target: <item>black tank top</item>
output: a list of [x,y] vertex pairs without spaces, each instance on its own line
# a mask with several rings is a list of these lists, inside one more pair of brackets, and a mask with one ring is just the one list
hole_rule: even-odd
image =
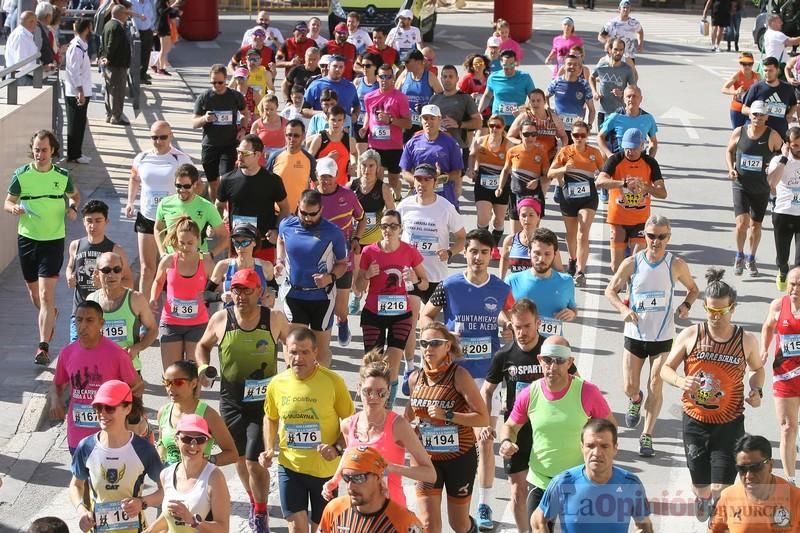
[[357,177],[349,183],[349,187],[356,195],[362,207],[365,212],[373,212],[377,213],[382,212],[385,206],[383,195],[383,184],[382,180],[377,180],[372,189],[367,193],[362,193],[360,185],[360,181]]
[[742,188],[752,193],[761,194],[769,194],[770,189],[766,177],[768,165],[773,155],[769,147],[769,139],[773,130],[767,127],[765,132],[756,139],[751,139],[747,133],[747,127],[742,127],[740,138],[737,144],[735,167],[739,175],[738,180],[734,182],[734,187]]
[[107,237],[101,242],[96,244],[90,244],[87,237],[79,239],[73,266],[77,282],[74,292],[72,315],[74,315],[77,305],[85,300],[88,295],[96,290],[94,285],[93,276],[95,271],[97,258],[104,253],[113,251],[115,243]]

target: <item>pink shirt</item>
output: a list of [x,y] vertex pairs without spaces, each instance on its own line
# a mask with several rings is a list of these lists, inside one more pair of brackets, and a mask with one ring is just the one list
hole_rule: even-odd
[[559,35],[553,38],[553,42],[552,49],[555,53],[555,59],[556,59],[553,70],[553,76],[556,76],[560,67],[564,64],[566,56],[568,55],[571,48],[575,46],[584,46],[584,40],[579,36],[574,34],[567,38],[564,38],[563,35]]
[[379,304],[381,299],[385,302],[403,300],[400,309],[410,310],[403,273],[405,267],[415,267],[422,263],[423,259],[420,253],[411,245],[401,241],[398,249],[393,252],[387,253],[380,248],[378,242],[363,248],[359,267],[365,271],[374,261],[379,265],[380,273],[369,280],[369,288],[365,305],[366,309],[376,314],[384,314],[388,316],[406,314],[400,312],[396,305],[391,305],[389,311],[379,312]]
[[67,432],[68,446],[72,449],[77,447],[81,439],[99,431],[99,422],[92,408],[91,403],[100,385],[109,380],[116,379],[133,385],[138,379],[138,375],[127,352],[104,336],[95,348],[84,349],[78,341],[71,343],[62,349],[58,357],[54,381],[57,386],[70,385],[69,409],[67,415]]
[[521,46],[516,41],[509,37],[501,43],[500,48],[501,51],[507,49],[513,50],[515,52],[517,65],[521,64],[523,60],[523,52]]
[[[581,392],[581,400],[583,409],[590,418],[607,418],[611,412],[610,407],[597,386],[584,380]],[[513,409],[509,417],[514,424],[523,425],[529,421],[528,412],[530,397],[530,386],[527,386],[521,391],[517,393]],[[554,393],[548,389],[543,378],[534,383],[540,383],[542,392],[548,401],[556,401],[565,396],[569,389],[569,384],[561,391]],[[570,382],[574,378],[570,374],[569,378]]]
[[[398,415],[388,410],[384,425],[384,430],[378,438],[369,442],[359,440],[356,434],[357,421],[363,412],[358,412],[351,417],[349,421],[348,432],[345,436],[347,447],[360,446],[370,446],[377,450],[388,463],[399,465],[405,465],[405,448],[396,442],[393,433],[393,427]],[[395,472],[391,472],[386,475],[389,492],[389,498],[405,507],[406,500],[402,485],[402,476]]]
[[[395,125],[387,125],[377,120],[377,112],[382,111],[389,113],[393,118],[405,118],[410,116],[410,109],[408,98],[401,91],[394,89],[385,93],[379,89],[372,91],[364,96],[364,104],[367,115],[367,127],[369,131],[368,146],[377,150],[395,150],[403,148],[403,129]],[[381,126],[389,128],[388,140]]]
[[173,266],[167,271],[166,292],[166,300],[162,309],[161,322],[168,325],[195,326],[206,324],[208,320],[208,312],[203,296],[206,286],[207,278],[203,260],[199,259],[196,271],[192,276],[184,276],[180,273],[178,263],[178,254],[174,253]]

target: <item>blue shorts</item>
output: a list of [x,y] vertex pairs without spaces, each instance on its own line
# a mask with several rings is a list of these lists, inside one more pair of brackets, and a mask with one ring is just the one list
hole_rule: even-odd
[[[316,524],[320,523],[323,511],[327,503],[322,496],[323,485],[331,478],[322,478],[295,472],[279,464],[278,471],[278,480],[282,514],[285,519],[298,512],[308,511],[310,501],[311,510],[310,515],[310,521]],[[338,496],[338,491],[334,491],[334,497]]]

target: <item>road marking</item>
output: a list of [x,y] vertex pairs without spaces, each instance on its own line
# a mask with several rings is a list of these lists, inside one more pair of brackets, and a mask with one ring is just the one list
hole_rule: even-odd
[[[595,291],[584,291],[584,314],[581,320],[582,324],[580,342],[580,349],[597,348],[597,335],[598,329],[597,325],[600,309],[600,295]],[[576,366],[581,377],[585,380],[591,382],[594,368],[599,356],[582,353],[577,356]],[[602,218],[594,221],[590,230],[589,242],[608,242],[605,220]],[[598,269],[603,263],[602,252],[592,252],[589,257],[588,264]],[[601,287],[605,286],[601,277],[600,282]],[[596,219],[599,213],[595,215]]]
[[216,49],[220,48],[220,46],[217,42],[213,41],[204,42],[202,41],[198,41],[200,42],[195,42],[195,46],[198,48],[203,49]]
[[467,50],[475,50],[476,48],[475,44],[462,40],[449,40],[448,43],[460,49]]
[[686,110],[673,106],[668,111],[661,115],[661,119],[677,119],[683,126],[687,134],[690,139],[698,140],[700,137],[696,129],[692,126],[691,121],[701,120],[704,118]]

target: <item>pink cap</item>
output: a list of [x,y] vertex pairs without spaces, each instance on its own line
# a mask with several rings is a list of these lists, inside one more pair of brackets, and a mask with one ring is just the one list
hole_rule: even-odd
[[237,67],[234,72],[234,77],[238,77],[247,78],[249,75],[249,71],[247,68],[241,67]]
[[195,414],[183,414],[181,417],[176,426],[176,431],[180,433],[199,433],[204,435],[207,437],[211,437],[207,422],[203,417]]
[[532,197],[524,197],[517,203],[517,207],[518,211],[525,207],[532,207],[539,217],[543,216],[542,215],[542,205],[540,201],[536,198]]
[[102,405],[116,406],[124,402],[131,403],[133,399],[131,388],[127,383],[119,380],[109,380],[102,384],[97,391],[91,405],[104,404]]

